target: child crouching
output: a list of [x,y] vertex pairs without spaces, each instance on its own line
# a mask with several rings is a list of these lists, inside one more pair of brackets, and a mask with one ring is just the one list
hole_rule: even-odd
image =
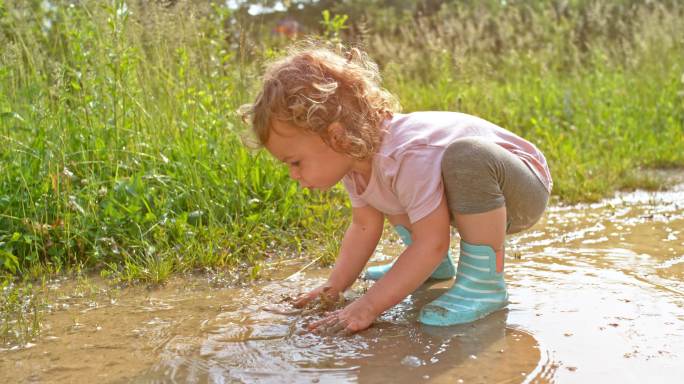
[[[326,190],[342,180],[351,200],[352,220],[344,236],[336,262],[326,283],[299,298],[294,305],[303,306],[324,292],[336,294],[345,291],[362,274],[377,282],[360,298],[310,326],[314,330],[320,327],[347,332],[355,332],[368,328],[380,314],[402,300],[428,279],[457,279],[449,290],[421,310],[419,321],[425,324],[442,326],[471,322],[505,307],[508,297],[504,276],[504,238],[507,233],[515,233],[531,227],[543,215],[552,185],[550,173],[543,154],[532,144],[518,136],[481,118],[454,112],[418,112],[402,114],[394,97],[381,87],[378,66],[355,47],[342,55],[322,46],[294,47],[287,56],[272,63],[265,71],[262,88],[253,104],[246,106],[244,112],[261,144],[275,157],[289,167],[290,176],[306,188]],[[393,263],[363,270],[381,238],[385,217],[389,220],[407,247]],[[461,253],[456,268],[449,252],[451,224],[457,229],[461,239]]]

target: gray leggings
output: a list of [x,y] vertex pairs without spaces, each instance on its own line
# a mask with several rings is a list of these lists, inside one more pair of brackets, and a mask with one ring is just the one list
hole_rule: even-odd
[[528,228],[537,222],[545,210],[550,193],[535,173],[518,157],[502,147],[488,140],[476,137],[457,139],[445,150],[441,165],[447,200],[454,227],[453,213],[466,214],[483,213],[506,205],[507,215],[507,233],[516,233]]

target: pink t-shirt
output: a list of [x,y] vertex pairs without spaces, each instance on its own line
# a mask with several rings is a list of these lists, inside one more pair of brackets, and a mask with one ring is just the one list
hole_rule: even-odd
[[348,173],[342,180],[349,194],[353,207],[361,207],[369,205],[388,215],[407,214],[411,223],[418,221],[436,209],[444,194],[441,172],[441,160],[445,150],[454,140],[466,137],[480,137],[488,139],[506,149],[527,163],[550,192],[552,185],[552,179],[544,156],[534,145],[520,137],[486,120],[466,114],[453,112],[417,112],[408,114],[395,114],[385,126],[387,130],[378,153],[372,158],[372,172],[367,185],[363,177],[355,172]]

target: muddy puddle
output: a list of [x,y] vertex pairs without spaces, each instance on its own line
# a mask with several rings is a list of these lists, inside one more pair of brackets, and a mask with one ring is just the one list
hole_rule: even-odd
[[[222,383],[562,383],[595,382],[643,383],[677,383],[684,377],[684,184],[667,191],[622,193],[596,204],[551,207],[540,224],[524,234],[509,238],[506,273],[510,297],[508,308],[470,325],[439,328],[420,325],[416,320],[419,308],[449,287],[449,282],[427,284],[384,315],[368,330],[350,337],[318,336],[305,331],[305,326],[319,315],[292,312],[284,298],[323,283],[328,270],[311,270],[292,276],[302,265],[295,261],[281,263],[267,280],[242,288],[217,288],[205,278],[182,278],[157,289],[132,288],[113,293],[97,292],[98,282],[93,279],[91,291],[74,295],[74,282],[55,283],[51,288],[53,312],[45,316],[43,332],[32,344],[0,349],[0,378],[1,382]],[[377,263],[396,255],[402,249],[388,240],[372,260]],[[347,296],[359,296],[367,283],[359,282]]]

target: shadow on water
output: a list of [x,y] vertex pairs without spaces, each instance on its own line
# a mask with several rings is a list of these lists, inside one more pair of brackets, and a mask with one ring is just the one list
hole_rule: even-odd
[[[205,323],[202,336],[189,340],[184,337],[170,340],[165,346],[158,363],[135,378],[138,382],[218,382],[227,381],[253,383],[312,382],[328,383],[383,383],[389,381],[401,383],[434,382],[507,382],[512,379],[516,382],[534,370],[540,355],[535,341],[528,333],[506,328],[507,309],[473,324],[443,328],[422,326],[415,321],[418,308],[438,295],[444,289],[422,289],[384,315],[371,329],[351,337],[318,336],[305,331],[304,327],[312,318],[284,314],[280,311],[264,310],[270,306],[263,303],[279,302],[279,295],[291,292],[295,285],[279,282],[264,286],[260,295],[246,298],[248,302],[243,308],[231,308]],[[323,281],[320,277],[308,277],[306,281],[319,283]],[[495,370],[487,369],[493,364],[506,368]]]
[[[54,301],[40,337],[31,344],[0,349],[0,375],[6,382],[223,383],[385,383],[574,383],[578,382],[677,383],[684,374],[684,244],[684,184],[667,191],[622,193],[596,204],[551,207],[542,222],[524,234],[509,239],[506,275],[511,302],[506,309],[472,324],[445,328],[421,326],[416,320],[418,309],[441,293],[451,282],[429,283],[383,315],[372,328],[351,337],[318,336],[305,331],[305,326],[321,314],[295,312],[284,299],[322,283],[329,270],[315,270],[286,279],[300,264],[281,267],[269,279],[243,288],[215,288],[204,278],[177,278],[161,289],[129,288],[117,294],[74,295],[73,281],[50,287]],[[383,262],[383,253],[394,256],[401,250],[387,241],[372,261]],[[370,283],[358,282],[348,297],[358,297]]]

